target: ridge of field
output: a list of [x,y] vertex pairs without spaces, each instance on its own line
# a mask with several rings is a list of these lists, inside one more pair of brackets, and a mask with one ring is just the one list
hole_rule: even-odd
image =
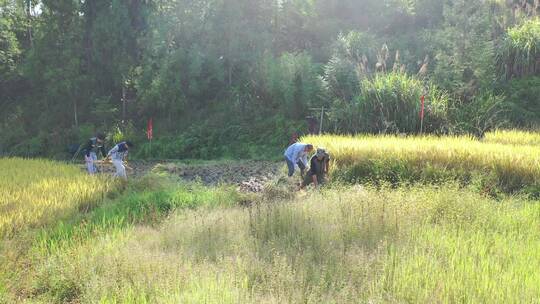
[[40,159],[29,160],[18,158],[0,158],[0,206],[0,236],[15,233],[21,229],[40,226],[75,213],[79,210],[90,208],[116,187],[114,182],[110,179],[97,178],[86,174],[76,167],[61,163]]
[[317,147],[325,147],[333,157],[333,169],[336,178],[348,182],[380,183],[381,181],[393,184],[425,183],[430,184],[439,184],[448,181],[458,182],[465,185],[477,184],[479,190],[491,193],[495,192],[516,193],[521,192],[532,195],[538,195],[540,188],[540,148],[529,145],[510,145],[498,143],[483,142],[467,136],[424,136],[420,137],[380,136],[361,135],[353,136],[321,135],[323,136],[305,136],[301,141],[313,144]]
[[496,143],[510,145],[523,145],[540,146],[540,133],[536,132],[517,130],[494,130],[496,131],[487,132],[482,140],[483,142],[490,143]]

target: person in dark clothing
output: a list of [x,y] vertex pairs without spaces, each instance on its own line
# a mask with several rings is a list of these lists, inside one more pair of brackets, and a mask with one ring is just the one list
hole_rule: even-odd
[[318,148],[316,153],[310,160],[310,168],[306,175],[301,187],[302,189],[309,185],[313,183],[315,187],[322,185],[326,182],[326,177],[329,171],[330,156],[323,148]]
[[84,155],[87,168],[89,174],[94,174],[97,172],[97,168],[95,164],[97,160],[97,152],[101,153],[101,154],[104,159],[107,155],[104,145],[105,136],[102,134],[98,134],[96,137],[90,138],[84,148]]

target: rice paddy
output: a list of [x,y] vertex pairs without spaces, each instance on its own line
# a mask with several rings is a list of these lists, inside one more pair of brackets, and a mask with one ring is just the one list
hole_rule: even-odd
[[[528,144],[532,142],[523,136],[522,144],[497,143],[504,133],[494,133],[487,136],[488,140],[480,141],[471,137],[461,136],[436,137],[432,136],[416,137],[382,136],[339,136],[327,135],[302,138],[304,142],[328,149],[334,157],[334,170],[339,176],[348,181],[361,181],[378,182],[382,180],[393,183],[412,182],[439,183],[449,180],[469,184],[476,182],[493,184],[485,187],[495,187],[499,190],[509,193],[521,192],[536,193],[540,184],[540,147]],[[510,133],[516,137],[511,142],[519,143],[520,133]]]
[[[463,174],[486,176],[502,189],[513,179],[519,180],[519,189],[528,189],[538,181],[536,148],[533,141],[494,142],[495,138],[481,140],[465,137],[352,137],[322,136],[303,139],[330,150],[334,163],[332,177],[337,178],[360,172],[351,169],[365,162],[379,164],[369,183],[353,184],[336,181],[321,191],[296,192],[281,178],[268,185],[261,195],[245,195],[228,186],[207,186],[152,176],[131,180],[125,188],[119,189],[108,179],[87,176],[77,168],[54,162],[39,160],[2,159],[1,214],[4,224],[0,242],[0,302],[69,303],[538,303],[540,298],[540,239],[540,205],[534,197],[501,192],[495,198],[463,182]],[[430,163],[433,176],[448,176],[428,183],[388,183],[386,172],[413,172],[410,168]],[[396,161],[410,166],[395,166]]]
[[66,217],[78,211],[90,208],[93,204],[103,200],[105,194],[114,188],[114,182],[109,179],[98,178],[89,176],[76,167],[45,160],[27,160],[15,158],[11,159],[0,159],[0,221],[0,236],[6,234],[13,234],[25,228],[36,227],[53,222],[59,218]]
[[486,133],[484,137],[483,142],[490,143],[496,143],[510,145],[529,145],[539,147],[540,145],[540,133],[536,132],[531,132],[516,130],[497,130],[492,132]]

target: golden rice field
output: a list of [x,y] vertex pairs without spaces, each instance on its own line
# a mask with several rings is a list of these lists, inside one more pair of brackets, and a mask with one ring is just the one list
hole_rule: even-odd
[[0,208],[0,235],[16,233],[22,229],[30,227],[37,227],[78,211],[79,208],[86,208],[103,199],[103,195],[113,187],[113,183],[109,180],[88,176],[77,167],[46,160],[28,160],[16,158],[0,158]]
[[[502,194],[495,199],[450,180],[435,185],[405,184],[395,187],[333,183],[319,191],[296,192],[293,185],[278,178],[259,195],[244,195],[229,187],[207,187],[153,175],[131,180],[118,197],[106,198],[106,193],[117,188],[110,180],[88,176],[77,167],[44,160],[0,159],[0,303],[352,303],[540,303],[540,204],[529,196]],[[456,169],[489,176],[499,183],[534,185],[538,180],[538,147],[514,131],[479,141],[468,137],[421,137],[329,136],[307,137],[303,141],[326,147],[334,158],[333,175],[338,176],[345,171],[382,174],[385,168],[413,175],[412,169],[428,167],[442,174]],[[351,170],[366,162],[370,164],[367,171]],[[499,140],[513,135],[517,137],[512,143]]]
[[523,145],[540,146],[540,133],[536,132],[523,131],[519,130],[498,130],[486,133],[482,141],[488,143],[497,143],[511,145]]
[[[429,178],[431,173],[437,176],[442,172],[453,172],[457,175],[468,175],[473,174],[491,176],[502,188],[512,192],[521,190],[527,187],[537,187],[540,183],[540,147],[532,144],[539,135],[527,133],[528,137],[516,131],[504,133],[491,133],[487,135],[485,141],[480,141],[471,137],[463,136],[449,136],[443,137],[425,136],[421,137],[375,136],[366,135],[356,136],[337,136],[333,135],[311,136],[304,137],[301,141],[313,144],[317,147],[324,147],[332,154],[334,161],[334,170],[342,173],[345,171],[349,172],[349,179],[361,178],[363,174],[378,170],[382,171],[386,170],[401,177],[410,175],[412,179]],[[506,142],[502,138],[514,138]]]

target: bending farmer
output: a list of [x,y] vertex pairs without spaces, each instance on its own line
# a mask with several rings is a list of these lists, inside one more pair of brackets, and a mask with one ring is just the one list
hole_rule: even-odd
[[286,149],[284,154],[285,158],[288,168],[288,175],[290,178],[294,174],[296,164],[300,168],[302,177],[304,175],[304,171],[307,165],[307,155],[313,151],[313,145],[309,144],[298,143],[294,143]]
[[328,153],[323,149],[319,148],[314,156],[310,159],[310,169],[306,175],[303,183],[301,188],[305,188],[309,184],[313,183],[315,187],[324,184],[326,180],[325,178],[329,171],[329,167],[330,157]]
[[132,143],[128,141],[125,142],[122,142],[118,144],[108,152],[107,158],[111,158],[112,162],[116,169],[115,177],[120,177],[127,180],[126,168],[123,161],[127,158],[129,148],[133,147]]
[[106,156],[106,152],[104,146],[105,135],[99,133],[96,137],[90,138],[85,147],[84,148],[85,156],[84,156],[87,168],[89,174],[94,174],[98,171],[95,163],[97,160],[97,154],[99,151],[104,159]]

